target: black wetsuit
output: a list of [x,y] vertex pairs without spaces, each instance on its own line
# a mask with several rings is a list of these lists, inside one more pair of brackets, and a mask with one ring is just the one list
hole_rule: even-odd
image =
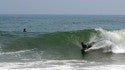
[[24,27],[23,32],[26,32],[26,28],[25,29]]
[[81,45],[82,45],[81,53],[84,54],[86,49],[88,48],[88,45],[83,43],[82,41]]
[[82,41],[81,46],[82,44],[82,49],[86,50],[88,47],[88,45],[83,43]]
[[81,51],[83,55],[85,53],[85,49],[86,50],[92,47],[92,45],[96,42],[89,43],[89,44],[81,42],[82,47]]

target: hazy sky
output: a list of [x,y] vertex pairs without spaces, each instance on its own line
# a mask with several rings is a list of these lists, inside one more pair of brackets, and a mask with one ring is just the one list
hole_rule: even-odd
[[108,15],[125,15],[125,0],[0,0],[0,14],[83,14],[87,15],[86,14],[105,15],[105,14]]

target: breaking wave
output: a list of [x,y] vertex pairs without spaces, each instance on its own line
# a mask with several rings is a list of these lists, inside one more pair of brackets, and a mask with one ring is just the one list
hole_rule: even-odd
[[[118,30],[106,30],[101,28],[97,28],[95,29],[89,29],[76,31],[64,32],[58,32],[42,34],[43,33],[22,33],[16,32],[12,33],[6,32],[0,32],[0,48],[1,46],[0,51],[2,52],[0,52],[2,56],[10,56],[11,53],[13,56],[11,57],[15,57],[17,56],[21,58],[27,59],[32,58],[38,57],[38,59],[74,59],[81,59],[84,57],[81,57],[81,41],[90,43],[91,42],[95,42],[95,43],[91,48],[87,50],[87,59],[91,57],[92,58],[98,58],[91,55],[96,55],[102,57],[100,56],[105,56],[105,53],[111,52],[114,53],[125,53],[125,31],[124,29]],[[27,55],[31,55],[29,54],[34,54],[31,56],[24,56]],[[18,54],[14,54],[17,52],[19,52]],[[20,52],[20,51],[24,51],[25,52]],[[2,55],[5,54],[7,55]],[[10,54],[8,54],[9,52]]]
[[90,49],[101,49],[102,47],[103,51],[103,52],[107,52],[120,53],[125,53],[125,30],[124,29],[120,30],[110,30],[110,31],[102,29],[103,28],[97,28],[99,29],[94,29],[99,32],[99,33],[98,37],[97,35],[93,35],[90,39],[90,43],[92,41],[94,41],[97,43]]

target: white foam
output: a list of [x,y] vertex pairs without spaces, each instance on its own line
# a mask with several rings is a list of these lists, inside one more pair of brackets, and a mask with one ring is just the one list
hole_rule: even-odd
[[0,55],[11,54],[15,54],[24,53],[29,51],[31,50],[20,50],[22,51],[10,52],[0,52]]
[[125,70],[125,65],[102,65],[98,66],[90,66],[82,68],[84,70]]
[[97,62],[92,62],[81,60],[42,60],[40,61],[23,62],[6,62],[0,63],[0,70],[123,70],[125,69],[125,65],[121,65],[113,64],[105,65],[101,63]]
[[79,60],[81,61],[77,60],[40,60],[42,61],[38,61],[26,62],[6,62],[0,63],[0,70],[71,70],[74,68],[70,65],[73,64],[78,62],[79,63],[83,62],[83,63],[87,61]]
[[97,43],[90,49],[98,49],[103,48],[104,50],[104,52],[108,52],[119,53],[125,53],[125,30],[120,30],[108,31],[101,28],[97,29],[94,30],[101,32],[100,33],[100,35],[99,36],[95,35],[92,35],[91,39],[90,37],[90,42],[94,41],[95,42]]

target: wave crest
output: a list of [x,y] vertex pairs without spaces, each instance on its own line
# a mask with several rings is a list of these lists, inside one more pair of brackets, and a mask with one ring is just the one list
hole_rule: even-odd
[[121,29],[123,30],[110,30],[110,31],[100,28],[96,29],[95,30],[99,32],[99,33],[98,37],[97,35],[93,35],[90,39],[90,41],[94,41],[97,43],[90,49],[98,49],[102,48],[104,51],[102,52],[106,52],[121,53],[125,53],[125,30]]

